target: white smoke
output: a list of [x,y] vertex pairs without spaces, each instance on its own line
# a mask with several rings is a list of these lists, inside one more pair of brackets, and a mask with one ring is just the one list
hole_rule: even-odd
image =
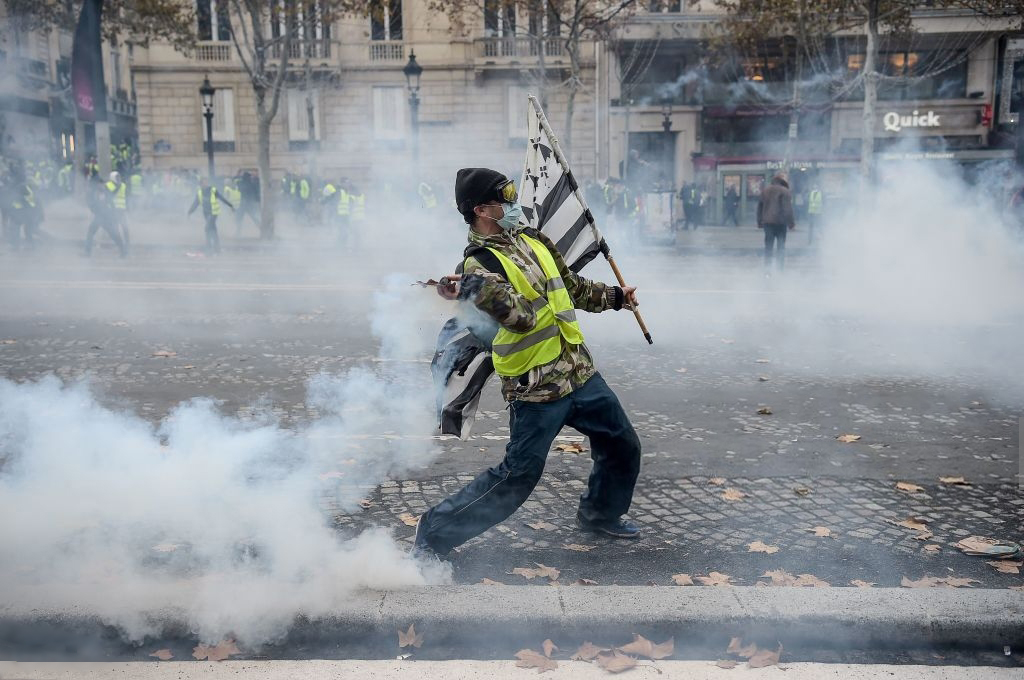
[[[323,499],[347,512],[358,512],[358,501],[389,475],[397,477],[429,462],[436,453],[427,435],[433,427],[432,403],[420,398],[386,362],[373,369],[356,368],[341,376],[319,375],[310,382],[308,401],[321,415],[314,422],[290,432],[268,417],[249,423],[221,414],[212,400],[196,399],[180,405],[156,427],[134,414],[101,406],[85,383],[63,384],[54,376],[22,384],[0,380],[0,595],[9,607],[98,615],[136,641],[155,630],[163,612],[171,611],[207,642],[229,635],[250,646],[282,636],[296,615],[327,614],[356,589],[412,586],[447,581],[450,573],[413,562],[383,528],[345,538],[328,526]],[[396,316],[374,325],[379,334],[416,335]],[[392,288],[381,301],[408,305]],[[383,433],[420,435],[406,438],[378,438]]]

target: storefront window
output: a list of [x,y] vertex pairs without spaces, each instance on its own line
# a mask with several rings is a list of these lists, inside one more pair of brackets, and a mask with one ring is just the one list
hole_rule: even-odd
[[[962,98],[966,96],[967,78],[967,56],[965,52],[935,51],[901,51],[880,53],[878,60],[878,71],[883,77],[878,86],[878,97],[882,100],[917,100]],[[846,67],[848,78],[856,77],[864,67],[865,55],[860,53],[847,54]],[[863,88],[857,88],[850,98],[863,98]]]

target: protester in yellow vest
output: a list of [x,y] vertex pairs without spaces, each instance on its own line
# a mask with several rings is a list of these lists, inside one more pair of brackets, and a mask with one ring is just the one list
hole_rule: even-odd
[[[241,202],[241,192],[237,185],[237,179],[230,179],[224,182],[223,191],[223,195],[226,201],[233,206],[240,206]],[[239,210],[233,209],[235,225],[236,226],[235,235],[237,238],[241,232],[242,222],[244,214]]]
[[420,182],[418,189],[419,194],[423,208],[428,210],[432,210],[437,207],[437,200],[431,185],[426,182]]
[[568,425],[590,437],[594,467],[577,513],[577,523],[583,530],[619,538],[637,538],[640,529],[626,518],[640,466],[641,443],[618,399],[595,368],[575,316],[575,309],[593,312],[636,306],[635,288],[611,286],[584,279],[569,269],[554,243],[543,234],[520,224],[521,213],[515,185],[501,173],[486,168],[468,168],[458,171],[455,188],[457,207],[470,228],[463,273],[450,276],[438,290],[445,299],[457,299],[476,308],[497,325],[492,344],[492,362],[501,379],[503,395],[510,404],[510,437],[503,462],[481,474],[460,491],[427,511],[418,521],[413,552],[420,557],[441,556],[511,515],[530,495],[541,476],[550,447],[563,426]]
[[818,184],[815,183],[808,195],[807,214],[808,212],[808,244],[813,243],[815,229],[820,219],[823,212],[823,194]]
[[126,249],[130,246],[130,236],[129,227],[127,221],[127,185],[121,181],[120,174],[116,171],[112,171],[105,186],[107,191],[111,193],[113,209],[113,219],[116,225],[121,231],[121,237],[124,243]]
[[204,176],[200,180],[200,186],[197,191],[195,199],[188,212],[189,216],[201,205],[205,221],[205,229],[206,245],[208,252],[215,254],[220,252],[219,235],[217,231],[217,218],[221,212],[220,203],[224,203],[234,210],[235,206],[222,195],[215,187],[211,186],[210,180]]

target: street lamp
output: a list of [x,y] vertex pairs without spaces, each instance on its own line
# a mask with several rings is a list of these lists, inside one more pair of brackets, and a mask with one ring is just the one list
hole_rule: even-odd
[[423,69],[416,61],[414,51],[410,51],[409,60],[403,69],[407,82],[407,86],[409,93],[409,102],[411,117],[413,149],[414,164],[418,166],[419,152],[419,122],[418,118],[420,79]]
[[665,103],[662,107],[662,112],[663,118],[662,125],[664,132],[668,133],[671,131],[672,121],[671,122],[672,109],[671,104]]
[[212,183],[214,176],[214,147],[212,135],[212,123],[214,112],[214,101],[215,89],[211,84],[207,75],[199,89],[206,125],[206,129],[208,162],[208,169],[209,177]]

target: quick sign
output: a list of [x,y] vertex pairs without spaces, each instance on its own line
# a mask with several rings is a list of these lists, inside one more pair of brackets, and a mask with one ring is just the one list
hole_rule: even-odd
[[900,113],[892,111],[885,114],[883,118],[883,124],[886,131],[897,133],[906,128],[932,128],[941,126],[941,116],[933,111],[921,114],[916,110],[910,115],[901,115]]

